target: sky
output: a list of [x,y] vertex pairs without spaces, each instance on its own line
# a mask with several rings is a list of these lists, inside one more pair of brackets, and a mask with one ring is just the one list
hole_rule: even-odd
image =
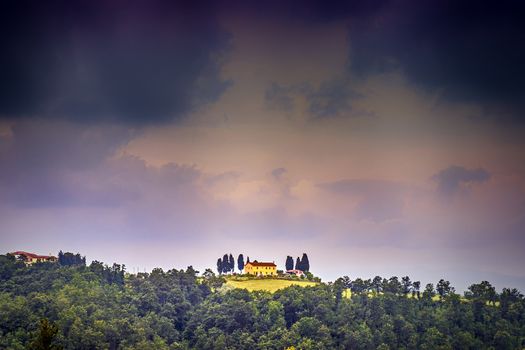
[[525,292],[525,64],[523,3],[519,1],[411,1],[407,0],[339,1],[99,1],[45,1],[6,0],[0,8],[0,253],[21,250],[42,254],[70,251],[107,263],[124,263],[130,273],[161,268],[213,268],[224,252],[274,262],[283,269],[286,257],[308,254],[312,272],[327,281],[340,277],[408,276],[425,284],[447,278],[459,290],[486,279],[498,287],[516,287]]

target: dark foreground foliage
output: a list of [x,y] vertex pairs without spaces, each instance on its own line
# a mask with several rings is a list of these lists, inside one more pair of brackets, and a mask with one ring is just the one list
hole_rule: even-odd
[[158,269],[149,274],[129,275],[124,278],[124,269],[119,264],[109,267],[97,262],[88,266],[45,263],[27,267],[7,256],[0,256],[0,349],[280,349],[404,349],[522,349],[525,345],[525,300],[517,291],[508,289],[499,295],[493,296],[486,284],[475,285],[465,299],[450,291],[440,299],[432,298],[432,291],[428,290],[419,297],[407,297],[407,289],[374,291],[368,289],[359,291],[360,283],[349,284],[356,291],[350,299],[341,295],[349,281],[342,279],[335,283],[305,288],[294,286],[273,294],[241,290],[215,291],[222,279],[208,275],[200,280],[193,269],[163,271]]

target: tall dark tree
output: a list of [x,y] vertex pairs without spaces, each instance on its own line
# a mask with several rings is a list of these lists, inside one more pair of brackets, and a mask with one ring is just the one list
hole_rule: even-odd
[[223,273],[227,274],[230,270],[229,258],[228,254],[224,254],[223,256],[222,263]]
[[239,254],[237,261],[238,268],[241,273],[244,268],[244,259],[243,254]]
[[300,258],[298,257],[297,257],[295,265],[295,269],[298,270],[304,271],[303,270]]
[[412,283],[409,277],[410,276],[406,276],[402,277],[402,291],[404,295],[408,295],[408,294],[412,288]]
[[235,269],[235,261],[233,256],[230,252],[229,257],[229,263],[230,271],[233,273]]
[[247,258],[246,263],[249,263],[250,261],[250,259],[248,255]]
[[58,263],[61,265],[65,265],[64,262],[64,254],[62,250],[60,250],[58,254]]
[[219,274],[222,274],[223,272],[223,266],[222,259],[220,258],[218,258],[217,263],[217,270]]
[[305,253],[304,252],[301,259],[301,263],[302,269],[304,272],[309,272],[310,266],[309,260],[307,254]]
[[294,268],[294,262],[292,257],[291,256],[287,256],[286,261],[286,265],[285,263],[286,269],[287,270],[293,270]]

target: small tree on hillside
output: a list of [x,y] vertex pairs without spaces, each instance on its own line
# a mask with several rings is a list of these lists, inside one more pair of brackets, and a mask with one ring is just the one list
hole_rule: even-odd
[[239,254],[237,261],[239,271],[240,271],[241,273],[244,268],[244,259],[243,254]]
[[223,266],[221,258],[218,258],[217,263],[217,270],[219,274],[222,274],[223,272]]
[[294,262],[292,257],[291,256],[287,256],[286,261],[286,265],[285,263],[286,269],[287,270],[293,270],[294,266]]

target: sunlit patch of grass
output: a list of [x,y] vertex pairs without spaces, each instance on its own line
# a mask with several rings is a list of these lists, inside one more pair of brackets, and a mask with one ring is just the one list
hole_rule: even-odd
[[249,291],[264,290],[273,293],[280,289],[282,289],[293,285],[297,285],[303,287],[314,286],[319,283],[309,281],[297,280],[273,279],[268,278],[264,278],[260,279],[254,278],[255,279],[238,280],[228,279],[225,285],[235,288],[247,289]]

